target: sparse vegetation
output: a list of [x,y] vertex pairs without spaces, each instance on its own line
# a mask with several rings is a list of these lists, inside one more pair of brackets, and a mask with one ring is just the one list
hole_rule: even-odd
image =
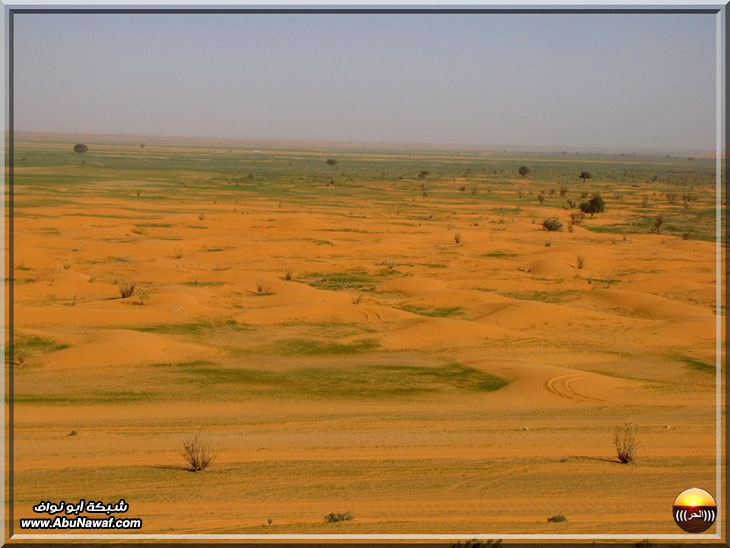
[[124,299],[128,298],[134,295],[136,287],[136,282],[129,281],[119,284],[118,288],[120,293],[121,298]]
[[73,150],[73,151],[78,154],[82,154],[88,152],[89,148],[87,145],[81,143],[74,145]]
[[653,230],[656,234],[660,234],[662,225],[664,224],[664,219],[663,215],[660,214],[653,218]]
[[[663,474],[707,476],[713,459],[672,459],[671,441],[690,439],[698,394],[715,382],[714,352],[701,331],[712,322],[716,207],[714,160],[601,153],[500,152],[406,149],[356,151],[355,144],[331,150],[306,145],[268,146],[256,155],[249,145],[168,145],[159,139],[141,153],[137,143],[93,145],[94,154],[74,155],[69,144],[18,141],[16,158],[28,158],[15,172],[16,262],[26,261],[12,273],[18,300],[14,366],[18,417],[19,456],[33,445],[38,461],[62,450],[95,452],[116,441],[94,409],[134,419],[140,409],[161,410],[171,458],[144,458],[148,465],[130,467],[130,489],[144,482],[161,487],[148,502],[171,501],[171,513],[182,515],[181,492],[186,489],[218,504],[228,476],[249,478],[237,483],[245,524],[228,511],[215,518],[217,529],[247,533],[297,533],[310,527],[335,533],[379,531],[386,512],[361,515],[371,493],[380,493],[387,507],[425,492],[443,492],[446,500],[489,498],[480,479],[503,475],[504,488],[527,498],[520,468],[542,463],[554,473],[531,475],[531,493],[574,473],[587,498],[616,494],[627,476],[640,486]],[[623,412],[613,404],[631,400],[630,420],[641,418],[639,465],[618,465],[612,442],[614,419],[602,432],[604,459],[587,445],[596,440],[571,420],[581,409],[573,400],[583,398],[605,418]],[[246,455],[220,455],[203,474],[180,471],[191,466],[178,455],[183,438],[197,430],[199,417],[205,418],[202,434],[217,443],[212,428],[222,428]],[[531,531],[560,532],[587,525],[544,521],[554,510],[570,512],[574,501],[561,502],[532,517]],[[495,459],[484,451],[483,432],[488,446],[505,442],[535,449],[528,460]],[[63,492],[73,492],[78,473],[51,466],[37,472]],[[88,485],[109,500],[117,471],[113,465],[91,475]],[[417,504],[402,523],[386,522],[385,531],[416,532],[427,509]],[[665,417],[666,395],[688,389],[687,412]],[[577,207],[599,189],[608,209],[596,219]],[[139,366],[118,367],[114,349],[129,341]],[[454,531],[466,512],[442,520],[430,513],[428,529]],[[305,491],[298,519],[280,506],[299,487]],[[598,389],[613,382],[608,376],[633,378],[631,394]],[[326,510],[354,511],[358,522],[324,523]],[[130,437],[124,451],[150,451],[147,435]],[[34,473],[17,476],[26,494],[38,491]],[[371,420],[396,413],[377,437]],[[124,280],[137,281],[130,299],[120,299]],[[566,225],[554,233],[541,224],[552,216]],[[663,214],[661,237],[649,234],[658,213]],[[623,517],[613,515],[596,523],[620,527]],[[54,408],[73,418],[58,429]],[[86,355],[93,369],[77,369],[74,359]],[[653,517],[661,503],[649,497],[644,506]],[[520,164],[537,165],[538,172],[518,176]],[[593,172],[596,180],[574,181],[581,169]],[[295,451],[278,452],[294,436],[300,442]],[[534,400],[520,387],[532,384],[542,395]],[[320,432],[343,432],[322,446]],[[684,313],[701,320],[682,330]],[[94,369],[115,371],[97,383]],[[622,478],[600,483],[611,468]],[[49,433],[47,443],[33,444],[39,433]],[[35,344],[24,339],[31,334],[49,340]],[[630,333],[632,345],[619,344],[623,333]],[[340,163],[328,166],[329,150]],[[257,510],[257,488],[265,501]],[[74,406],[89,405],[85,416]]]
[[190,467],[190,471],[204,471],[210,466],[217,456],[212,444],[208,441],[201,439],[199,432],[194,437],[183,441],[183,448],[180,454]]
[[581,213],[590,214],[591,218],[593,217],[595,213],[600,213],[604,212],[605,208],[605,203],[601,196],[596,193],[588,202],[584,202],[580,204]]
[[520,175],[520,176],[524,177],[528,175],[530,172],[530,171],[529,167],[525,166],[520,166],[518,171]]
[[547,231],[558,231],[562,229],[563,223],[559,219],[555,217],[550,217],[552,218],[545,219],[542,224],[543,228]]
[[337,513],[331,512],[333,513],[328,514],[324,517],[324,521],[328,523],[332,523],[344,521],[349,521],[354,520],[354,516],[350,511],[343,513]]
[[547,518],[548,523],[549,522],[558,523],[567,521],[567,519],[564,515],[560,514],[558,514]]
[[472,539],[467,541],[463,545],[460,541],[455,544],[452,544],[451,548],[499,548],[502,543],[501,539],[495,540],[491,539],[484,541],[477,539]]
[[634,461],[636,456],[636,452],[638,448],[638,425],[627,423],[620,427],[616,427],[614,434],[614,443],[617,453],[618,460],[622,463],[630,463]]
[[139,304],[142,305],[148,300],[149,296],[147,292],[144,288],[140,287],[139,286],[136,290],[137,296],[138,296]]

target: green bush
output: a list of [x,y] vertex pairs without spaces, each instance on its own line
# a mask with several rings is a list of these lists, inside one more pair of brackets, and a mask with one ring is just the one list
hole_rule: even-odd
[[591,215],[592,218],[595,213],[600,213],[604,212],[605,208],[605,202],[599,194],[595,194],[588,202],[584,202],[580,204],[580,208],[583,213],[586,213]]
[[547,219],[543,221],[542,225],[545,230],[550,231],[557,231],[561,230],[562,226],[562,222],[556,217],[552,217]]

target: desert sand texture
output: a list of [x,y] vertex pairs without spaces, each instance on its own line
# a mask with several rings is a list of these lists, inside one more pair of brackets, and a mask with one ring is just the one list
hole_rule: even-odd
[[[74,138],[16,141],[14,180],[14,344],[13,361],[14,527],[42,500],[127,500],[127,517],[143,518],[142,533],[341,534],[680,534],[671,513],[673,499],[688,486],[716,490],[716,191],[712,159],[658,156],[348,148],[167,143],[93,143],[85,154],[73,153]],[[216,458],[207,471],[191,473],[180,454],[183,441],[197,434],[212,445]],[[639,445],[634,463],[620,464],[613,441],[615,427],[635,423]],[[579,206],[600,192],[606,211],[583,216]],[[354,519],[329,524],[324,515],[350,512]],[[558,218],[560,230],[546,231],[544,220]]]

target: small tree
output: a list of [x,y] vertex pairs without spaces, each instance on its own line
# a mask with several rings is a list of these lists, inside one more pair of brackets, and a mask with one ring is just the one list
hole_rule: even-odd
[[580,208],[583,213],[591,214],[590,215],[592,218],[595,213],[600,213],[604,212],[605,208],[605,203],[602,198],[599,194],[595,194],[588,202],[584,202],[580,204]]
[[634,461],[639,444],[637,438],[638,430],[638,426],[627,422],[623,427],[616,427],[614,434],[614,443],[619,461],[623,463],[629,463]]
[[338,162],[334,159],[327,159],[326,161],[327,165],[331,166],[332,167],[336,165],[337,163]]
[[423,170],[418,173],[418,178],[422,180],[425,180],[428,175],[430,175],[430,172],[426,170]]
[[592,177],[591,173],[586,171],[582,171],[579,176],[579,178],[583,179],[584,183],[586,179],[592,179]]
[[530,169],[526,166],[520,166],[518,171],[519,171],[520,176],[524,177],[530,173]]
[[79,143],[74,146],[73,150],[74,152],[79,154],[86,153],[89,149],[87,145]]

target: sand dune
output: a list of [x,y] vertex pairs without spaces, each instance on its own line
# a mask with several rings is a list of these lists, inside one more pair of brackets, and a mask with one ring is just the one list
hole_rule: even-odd
[[[666,174],[688,173],[683,159],[623,160],[542,156],[525,158],[490,152],[476,154],[314,150],[212,146],[100,144],[82,167],[64,143],[23,144],[28,166],[17,166],[15,268],[15,518],[29,516],[38,500],[126,497],[132,516],[144,518],[144,533],[593,533],[678,533],[670,512],[673,499],[684,487],[715,485],[715,243],[708,240],[707,212],[715,207],[710,183],[697,183],[698,200],[689,209],[664,203],[663,193],[676,191]],[[184,439],[200,433],[219,451],[214,465],[202,475],[188,472],[179,453]],[[613,445],[614,428],[629,422],[639,425],[641,447],[636,467],[618,464]],[[579,201],[599,187],[607,202],[606,212],[567,228],[572,213],[564,198]],[[587,160],[601,165],[601,183],[575,180]],[[646,218],[662,211],[669,227],[687,227],[651,235]],[[326,524],[324,514],[352,511],[354,521]],[[541,222],[550,215],[562,219],[564,230],[546,233]],[[59,155],[59,166],[32,166],[37,154]],[[516,178],[516,161],[538,166],[530,177]],[[120,290],[127,281],[137,283],[134,295],[123,298]],[[640,206],[644,192],[651,193],[651,209]],[[547,522],[556,513],[568,516],[566,523]],[[703,164],[693,159],[692,178]],[[323,163],[332,154],[338,166]]]

